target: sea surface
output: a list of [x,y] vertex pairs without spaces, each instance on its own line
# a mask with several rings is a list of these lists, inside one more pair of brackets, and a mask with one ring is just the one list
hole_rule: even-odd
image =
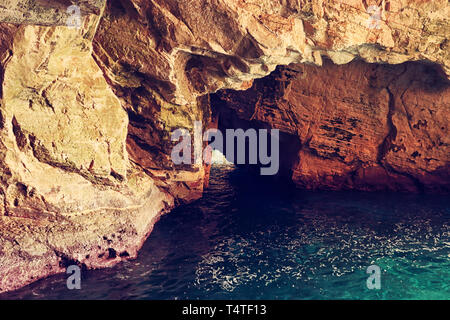
[[[124,262],[111,269],[82,272],[81,290],[68,290],[66,286],[67,275],[59,275],[39,281],[17,291],[0,295],[0,299],[450,299],[450,202],[449,197],[382,193],[338,192],[308,192],[287,188],[282,184],[253,175],[244,169],[235,169],[231,165],[212,168],[211,183],[203,198],[193,203],[182,206],[161,218],[136,260]],[[377,265],[380,269],[380,289],[367,289],[367,267]]]

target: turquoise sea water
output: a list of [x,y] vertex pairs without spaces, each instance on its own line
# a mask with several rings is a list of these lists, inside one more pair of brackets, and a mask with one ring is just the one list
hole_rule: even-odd
[[[141,251],[137,260],[125,262],[111,269],[83,272],[81,290],[70,291],[66,287],[66,275],[60,275],[45,279],[14,292],[0,295],[0,299],[260,299],[450,299],[450,200],[445,196],[434,196],[344,192],[307,192],[287,188],[251,175],[243,169],[235,170],[230,167],[215,167],[212,171],[210,186],[202,199],[179,208],[162,218]],[[367,267],[375,264],[381,268],[381,290],[367,289]]]

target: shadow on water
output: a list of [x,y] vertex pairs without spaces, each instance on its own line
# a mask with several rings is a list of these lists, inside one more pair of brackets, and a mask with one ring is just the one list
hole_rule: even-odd
[[[65,286],[66,276],[60,275],[39,281],[27,287],[11,293],[0,295],[0,299],[22,298],[27,299],[427,299],[450,299],[450,200],[445,196],[435,196],[363,193],[355,192],[308,192],[296,190],[262,177],[249,174],[245,169],[234,170],[230,167],[215,167],[212,171],[210,185],[203,198],[191,204],[178,208],[160,220],[136,260],[125,262],[111,269],[84,272],[81,290],[70,291]],[[368,290],[366,268],[374,263],[382,269],[380,290]]]

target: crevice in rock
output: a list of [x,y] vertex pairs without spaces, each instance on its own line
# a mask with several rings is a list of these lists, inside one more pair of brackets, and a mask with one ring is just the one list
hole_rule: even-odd
[[[0,130],[4,129],[5,125],[5,118],[1,109],[0,110]],[[1,101],[0,103],[0,108],[1,106]],[[1,96],[0,98],[1,100]]]
[[385,88],[388,94],[389,98],[388,103],[388,107],[387,122],[389,131],[382,144],[380,145],[377,160],[378,163],[382,164],[383,161],[388,152],[391,150],[393,142],[397,135],[397,129],[393,122],[392,117],[395,111],[395,97],[391,90],[388,86]]
[[16,141],[19,150],[24,151],[28,143],[28,140],[25,134],[21,128],[16,118],[14,116],[12,119],[12,125],[13,131]]

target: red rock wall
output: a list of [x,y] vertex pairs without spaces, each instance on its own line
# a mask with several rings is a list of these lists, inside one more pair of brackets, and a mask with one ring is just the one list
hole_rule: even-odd
[[[237,119],[250,121],[254,124],[267,124],[297,138],[298,144],[297,150],[292,151],[292,141],[281,147],[281,159],[292,156],[290,152],[295,152],[296,161],[289,161],[291,178],[298,186],[309,189],[323,188],[328,189],[387,190],[419,192],[448,192],[450,188],[450,145],[449,132],[450,90],[448,81],[443,77],[439,68],[432,65],[417,63],[407,63],[399,65],[370,64],[359,61],[339,66],[327,61],[322,68],[308,65],[298,65],[280,68],[267,78],[255,81],[253,87],[243,92],[226,91],[217,95],[215,106],[223,113],[234,111]],[[227,120],[221,126],[235,126],[238,121]]]

